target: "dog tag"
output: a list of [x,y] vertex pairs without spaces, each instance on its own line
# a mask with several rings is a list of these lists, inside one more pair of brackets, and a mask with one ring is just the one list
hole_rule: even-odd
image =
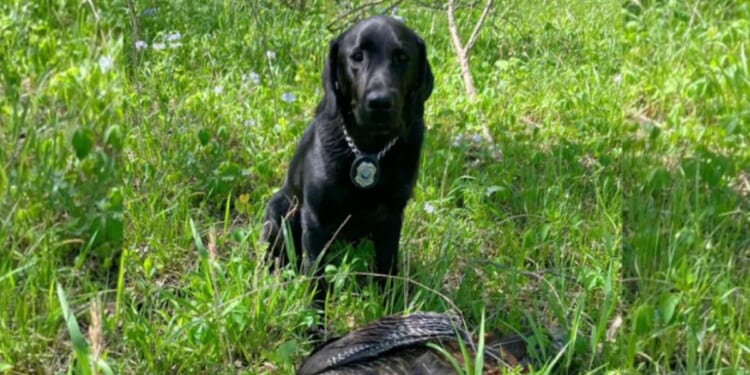
[[372,187],[377,183],[379,176],[379,163],[375,155],[362,154],[355,159],[351,166],[350,177],[353,183],[357,186],[363,189],[368,189]]

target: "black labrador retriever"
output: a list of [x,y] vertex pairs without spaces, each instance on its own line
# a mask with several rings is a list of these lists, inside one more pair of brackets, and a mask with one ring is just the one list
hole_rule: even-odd
[[[265,212],[261,241],[269,243],[268,256],[278,259],[283,264],[288,262],[281,228],[283,219],[288,223],[299,263],[303,271],[319,276],[321,267],[312,267],[334,236],[352,241],[370,237],[375,247],[375,271],[380,274],[396,274],[398,249],[404,209],[412,193],[417,174],[424,129],[424,103],[432,93],[433,79],[423,40],[400,21],[386,16],[375,16],[355,24],[331,42],[326,64],[322,75],[324,97],[317,107],[315,117],[298,144],[290,165],[284,186],[271,197]],[[325,292],[319,283],[315,301],[320,301]]]

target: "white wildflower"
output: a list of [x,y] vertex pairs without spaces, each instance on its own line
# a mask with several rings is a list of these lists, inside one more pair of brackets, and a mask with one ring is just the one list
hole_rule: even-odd
[[621,82],[622,78],[621,74],[617,73],[613,78],[613,81],[614,83],[619,85]]
[[454,137],[452,144],[453,147],[457,147],[461,146],[463,139],[463,135],[459,134]]
[[223,91],[223,90],[222,86],[215,86],[213,89],[214,94],[216,95],[220,95]]
[[292,103],[296,98],[296,97],[293,93],[289,92],[286,92],[281,95],[281,100],[287,103]]
[[274,51],[268,50],[270,51],[266,51],[266,57],[271,60],[275,59],[276,57],[276,53]]
[[101,58],[100,56],[98,63],[100,70],[104,73],[105,73],[111,69],[113,64],[112,62],[112,58],[109,56],[102,56]]
[[148,47],[148,45],[145,41],[141,40],[137,40],[134,45],[135,49],[139,51],[144,49]]
[[157,42],[159,43],[154,43],[152,44],[152,48],[155,50],[162,50],[166,48],[166,44],[161,42]]
[[244,81],[250,80],[252,82],[256,85],[260,83],[260,77],[256,72],[252,71],[250,72],[242,75],[241,78]]
[[145,9],[141,12],[141,16],[150,17],[152,17],[156,15],[157,11],[157,9],[152,7],[153,8],[149,8]]
[[180,32],[177,32],[169,34],[166,36],[166,40],[172,42],[179,40],[182,36]]
[[423,207],[424,211],[428,214],[434,214],[435,212],[435,207],[428,202],[426,203],[425,203]]

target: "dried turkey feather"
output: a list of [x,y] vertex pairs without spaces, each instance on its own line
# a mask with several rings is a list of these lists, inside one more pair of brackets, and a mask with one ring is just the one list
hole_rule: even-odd
[[403,374],[454,373],[452,369],[445,364],[440,355],[427,348],[424,344],[429,342],[454,341],[459,337],[468,342],[468,335],[458,328],[457,320],[449,315],[423,312],[404,316],[390,316],[376,321],[365,327],[349,333],[338,339],[330,341],[317,349],[299,368],[297,375],[332,374]]

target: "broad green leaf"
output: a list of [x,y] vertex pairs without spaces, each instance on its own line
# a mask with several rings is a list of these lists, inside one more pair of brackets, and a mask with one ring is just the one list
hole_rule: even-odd
[[198,137],[201,145],[203,146],[207,145],[210,139],[210,135],[206,129],[202,128],[198,133]]
[[673,293],[666,293],[661,296],[659,303],[659,311],[661,319],[663,324],[667,324],[671,322],[674,316],[675,311],[677,306],[680,301],[680,295]]
[[635,333],[639,335],[643,335],[648,333],[651,330],[654,316],[654,309],[650,306],[645,304],[638,307],[634,315],[633,328]]
[[93,135],[90,130],[82,129],[79,128],[73,135],[72,142],[76,155],[78,159],[82,159],[86,157],[91,151],[93,147]]

